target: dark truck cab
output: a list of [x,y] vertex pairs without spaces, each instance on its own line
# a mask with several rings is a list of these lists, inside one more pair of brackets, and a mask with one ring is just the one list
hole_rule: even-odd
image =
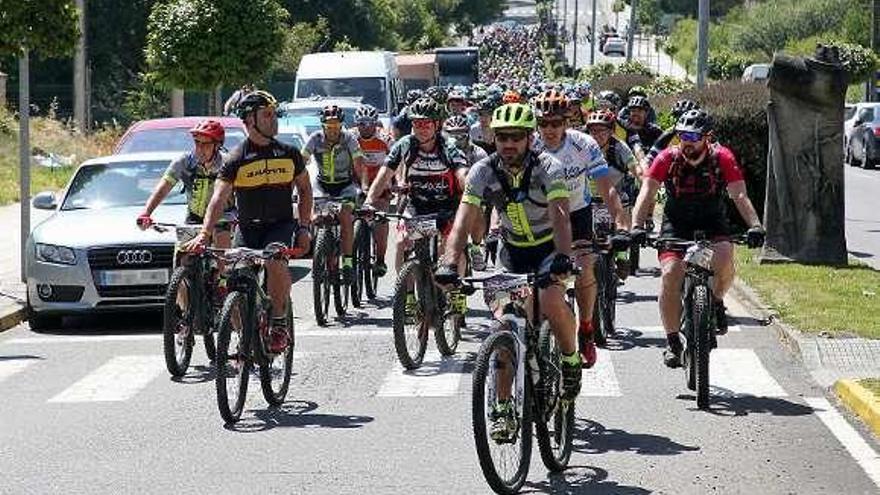
[[439,71],[439,84],[442,86],[453,85],[471,85],[478,82],[478,73],[479,51],[478,47],[448,47],[444,48],[438,48],[434,50]]

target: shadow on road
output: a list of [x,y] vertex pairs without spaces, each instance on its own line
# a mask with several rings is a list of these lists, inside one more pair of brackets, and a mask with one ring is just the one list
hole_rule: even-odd
[[162,333],[162,311],[134,311],[132,312],[125,312],[76,316],[70,316],[63,318],[61,327],[31,332],[47,335],[122,335]]
[[617,302],[619,303],[630,304],[640,302],[649,302],[658,301],[658,295],[642,294],[637,294],[631,291],[619,291]]
[[561,473],[549,473],[546,481],[527,481],[521,493],[556,493],[602,495],[642,495],[651,493],[651,491],[638,487],[622,485],[615,481],[608,479],[609,473],[605,470],[597,467],[587,466],[570,466],[567,470]]
[[251,410],[246,412],[254,414],[245,416],[237,424],[225,426],[229,430],[244,433],[252,433],[266,431],[278,428],[317,428],[340,429],[356,429],[374,421],[374,417],[359,415],[340,415],[313,413],[320,407],[317,403],[310,401],[297,400],[287,402],[280,407]]
[[667,341],[666,337],[661,337],[645,336],[645,333],[630,328],[620,327],[614,335],[609,338],[606,348],[611,351],[625,351],[636,347],[645,348],[665,348]]
[[43,356],[29,355],[0,355],[0,362],[6,361],[27,360],[44,360]]
[[[814,412],[811,407],[784,399],[775,397],[760,397],[736,394],[730,390],[714,386],[710,386],[710,407],[706,412],[713,415],[734,417],[739,416],[746,416],[750,414],[771,414],[775,416],[800,416],[809,415]],[[680,394],[676,399],[694,401],[692,410],[697,411],[694,394]]]
[[596,421],[577,418],[575,426],[573,444],[575,451],[587,454],[603,454],[611,451],[618,452],[632,452],[640,455],[661,456],[677,455],[686,452],[700,451],[700,447],[683,445],[663,436],[648,434],[631,433],[620,429],[608,429]]
[[179,377],[170,377],[170,380],[177,383],[186,384],[199,384],[209,382],[213,382],[216,378],[215,368],[211,365],[191,365],[186,375]]

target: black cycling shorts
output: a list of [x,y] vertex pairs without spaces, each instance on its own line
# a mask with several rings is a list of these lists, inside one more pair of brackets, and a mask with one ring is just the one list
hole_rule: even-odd
[[555,247],[553,241],[549,241],[539,245],[527,247],[518,247],[502,241],[498,258],[504,268],[511,273],[518,274],[525,274],[537,272],[543,261],[555,251]]
[[235,236],[234,243],[236,247],[245,247],[253,249],[263,249],[269,244],[275,242],[280,242],[289,247],[295,244],[294,235],[297,229],[297,222],[294,220],[287,220],[268,223],[255,223],[240,224]]
[[[232,232],[232,223],[224,215],[215,225],[215,230],[222,232]],[[204,223],[203,217],[201,217],[189,211],[186,218],[184,223],[190,225],[200,225]]]
[[572,239],[574,241],[578,241],[591,240],[593,232],[592,217],[592,209],[589,205],[584,208],[569,213],[570,218]]

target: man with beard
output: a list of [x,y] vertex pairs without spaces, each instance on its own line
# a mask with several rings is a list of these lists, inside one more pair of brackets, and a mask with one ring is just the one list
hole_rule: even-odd
[[[718,334],[727,332],[727,321],[722,300],[734,280],[733,245],[729,242],[730,228],[726,211],[725,192],[732,199],[739,213],[749,226],[748,241],[750,246],[761,246],[765,235],[757,214],[747,194],[744,177],[731,150],[709,141],[708,135],[712,130],[712,120],[704,110],[691,110],[681,116],[675,127],[680,144],[666,149],[656,159],[647,173],[633,212],[633,240],[644,238],[645,232],[641,227],[652,206],[659,187],[665,185],[667,196],[660,236],[692,240],[696,231],[705,232],[706,238],[713,241],[714,293]],[[666,331],[668,343],[663,355],[666,366],[673,368],[681,365],[682,343],[679,336],[682,307],[680,298],[685,273],[682,253],[674,251],[662,251],[658,254],[662,273],[659,303],[662,323]]]
[[[434,276],[438,284],[455,286],[459,280],[458,263],[462,259],[472,225],[482,214],[481,204],[485,201],[500,212],[503,236],[500,260],[507,271],[519,274],[533,273],[549,263],[549,271],[557,282],[571,273],[571,227],[568,215],[569,191],[562,176],[560,162],[546,153],[538,153],[532,150],[533,133],[537,125],[533,108],[523,104],[506,104],[495,110],[491,125],[495,132],[494,139],[498,151],[472,167],[468,174],[465,190],[445,252],[444,260]],[[581,359],[577,350],[574,315],[564,300],[564,285],[553,283],[538,294],[542,311],[550,323],[560,348],[564,399],[574,400],[579,393],[581,384]],[[500,377],[497,389],[497,401],[492,407],[491,437],[498,442],[511,441],[517,430],[511,400],[512,370],[504,359],[500,358],[496,364]]]
[[631,148],[641,163],[645,155],[650,149],[663,132],[661,128],[649,120],[649,114],[652,110],[651,104],[645,96],[634,96],[629,99],[626,109],[629,113],[628,118],[621,121],[627,132],[627,143]]

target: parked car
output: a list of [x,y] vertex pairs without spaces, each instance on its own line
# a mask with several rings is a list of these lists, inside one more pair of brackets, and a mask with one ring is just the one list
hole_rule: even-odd
[[851,130],[847,139],[844,151],[845,163],[851,166],[861,166],[867,169],[873,169],[880,161],[880,122],[880,105],[876,104],[858,106],[851,122]]
[[769,77],[771,65],[764,63],[759,64],[752,64],[745,69],[741,78],[741,82],[761,82],[766,81]]
[[[312,98],[282,103],[280,107],[282,118],[294,118],[307,117],[318,118],[323,108],[329,105],[336,105],[342,108],[345,112],[344,119],[344,125],[349,128],[354,127],[354,115],[355,111],[360,105],[360,98]],[[320,127],[320,120],[318,124]]]
[[[305,126],[297,122],[297,119],[291,119],[283,118],[279,120],[279,127],[276,139],[281,142],[292,145],[301,151],[310,133],[308,131]],[[317,127],[320,128],[320,123],[316,117],[314,120],[317,121]]]
[[[172,268],[175,239],[174,233],[159,233],[152,230],[142,231],[135,225],[135,219],[172,159],[179,155],[175,152],[145,153],[107,156],[88,160],[81,164],[62,193],[43,192],[33,198],[33,208],[52,211],[51,215],[33,229],[27,241],[25,264],[28,306],[31,313],[30,326],[34,330],[59,327],[64,315],[161,307]],[[153,215],[158,221],[179,222],[186,216],[186,198],[180,185],[176,186]]]
[[615,55],[622,56],[626,56],[626,42],[624,39],[617,37],[609,37],[605,42],[602,51],[604,55],[609,56]]
[[855,127],[855,123],[857,115],[861,109],[866,108],[874,109],[875,108],[880,107],[880,103],[874,102],[858,102],[860,103],[848,104],[845,105],[844,120],[844,152],[846,149],[848,141]]
[[225,148],[232,149],[246,138],[245,127],[241,120],[236,117],[178,117],[147,120],[137,122],[131,125],[116,145],[113,154],[171,151],[183,152],[193,149],[193,142],[189,130],[199,122],[207,118],[212,118],[220,121],[226,131]]

